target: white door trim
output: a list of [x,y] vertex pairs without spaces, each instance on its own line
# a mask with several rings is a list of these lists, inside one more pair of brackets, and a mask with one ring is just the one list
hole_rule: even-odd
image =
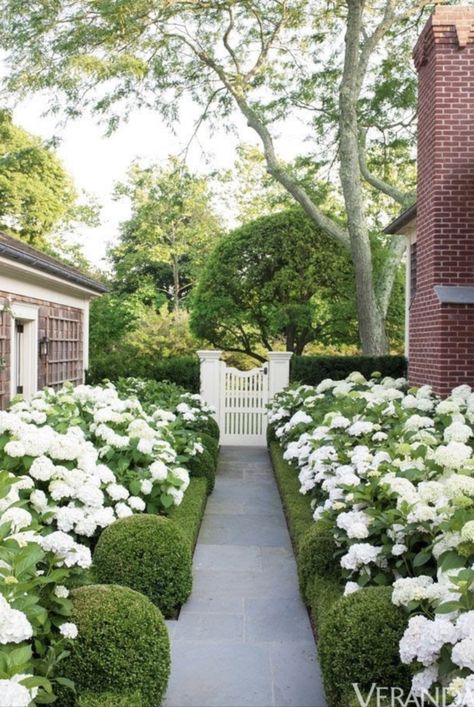
[[23,395],[27,400],[38,390],[38,307],[25,303],[12,303],[12,316],[13,320],[11,330],[11,359],[10,391],[12,399],[17,395],[16,388],[17,373],[16,370],[17,361],[16,338],[16,321],[21,321],[24,325],[22,360],[23,369],[24,373],[23,378]]

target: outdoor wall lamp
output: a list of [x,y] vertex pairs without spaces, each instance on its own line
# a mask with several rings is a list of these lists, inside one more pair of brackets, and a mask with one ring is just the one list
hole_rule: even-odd
[[45,359],[48,355],[49,351],[49,340],[47,336],[43,336],[45,337],[42,337],[39,343],[39,349],[40,357]]

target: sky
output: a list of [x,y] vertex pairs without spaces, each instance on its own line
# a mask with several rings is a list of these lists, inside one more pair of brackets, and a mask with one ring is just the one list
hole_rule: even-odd
[[[86,256],[94,265],[107,269],[105,258],[107,246],[116,240],[119,223],[127,218],[129,210],[127,201],[117,202],[112,199],[114,183],[124,179],[128,166],[136,157],[146,162],[163,161],[170,155],[180,153],[187,144],[193,132],[194,123],[198,116],[198,108],[190,102],[183,105],[181,121],[171,130],[159,115],[149,110],[141,109],[132,113],[127,123],[122,125],[110,138],[105,135],[105,125],[97,125],[96,119],[86,115],[59,127],[57,116],[43,116],[47,98],[38,95],[20,103],[14,110],[14,119],[16,123],[30,132],[47,140],[58,136],[60,140],[57,152],[74,181],[77,188],[95,196],[101,206],[100,226],[93,228],[79,227],[73,239],[82,245]],[[236,155],[236,148],[239,142],[257,143],[256,137],[237,113],[234,118],[238,129],[238,136],[223,130],[212,135],[205,129],[201,129],[188,154],[188,167],[197,172],[232,168]],[[290,159],[296,155],[301,145],[300,125],[296,122],[286,127],[285,132],[276,143],[283,159]]]

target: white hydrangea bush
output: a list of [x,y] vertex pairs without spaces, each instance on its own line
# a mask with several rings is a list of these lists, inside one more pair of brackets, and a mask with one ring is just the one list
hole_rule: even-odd
[[405,380],[376,377],[369,381],[356,372],[343,381],[326,380],[317,386],[301,386],[288,389],[273,400],[269,420],[284,451],[284,457],[298,469],[301,493],[309,495],[315,520],[323,517],[331,521],[342,576],[346,582],[345,593],[351,593],[371,584],[393,584],[393,603],[406,608],[412,617],[400,647],[401,661],[424,668],[415,672],[413,690],[418,696],[436,686],[447,688],[454,705],[474,704],[474,394],[469,386],[458,386],[446,400],[438,399],[427,386],[409,390]]
[[43,525],[34,510],[22,498],[33,482],[29,476],[14,476],[5,471],[0,471],[0,704],[6,707],[25,707],[30,704],[51,701],[57,681],[67,686],[68,681],[61,678],[60,661],[67,650],[69,641],[74,640],[78,633],[77,626],[68,619],[72,611],[68,589],[91,564],[90,549],[78,543],[69,535]]
[[198,428],[213,413],[198,396],[183,394],[169,406],[149,405],[146,412],[136,397],[121,397],[117,389],[111,384],[103,386],[65,386],[59,390],[45,389],[28,401],[15,400],[7,412],[0,411],[0,706],[13,707],[54,701],[55,683],[71,687],[68,680],[61,678],[60,660],[67,654],[67,644],[78,636],[77,626],[68,619],[72,610],[69,594],[70,588],[84,582],[84,574],[91,565],[91,545],[102,529],[118,518],[141,512],[164,512],[174,505],[179,505],[189,484],[189,471],[184,467],[191,457],[203,451]]
[[203,451],[198,431],[190,429],[188,425],[210,414],[199,396],[184,395],[175,413],[155,405],[147,414],[136,398],[122,399],[113,385],[102,386],[65,386],[58,391],[47,388],[35,395],[32,400],[15,402],[8,412],[0,412],[0,451],[3,468],[17,475],[27,475],[32,481],[30,500],[34,508],[59,530],[73,534],[84,542],[96,536],[116,519],[138,512],[166,512],[170,507],[180,504],[189,482],[189,473],[185,465],[190,457]]

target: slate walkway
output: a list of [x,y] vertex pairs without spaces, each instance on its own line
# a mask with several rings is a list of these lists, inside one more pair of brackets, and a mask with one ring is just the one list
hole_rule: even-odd
[[194,586],[191,598],[182,609],[178,621],[168,621],[172,645],[172,671],[164,707],[324,707],[325,701],[316,655],[316,649],[307,612],[299,596],[295,561],[268,454],[266,448],[224,447],[221,451],[219,470],[215,490],[209,500],[194,557]]

